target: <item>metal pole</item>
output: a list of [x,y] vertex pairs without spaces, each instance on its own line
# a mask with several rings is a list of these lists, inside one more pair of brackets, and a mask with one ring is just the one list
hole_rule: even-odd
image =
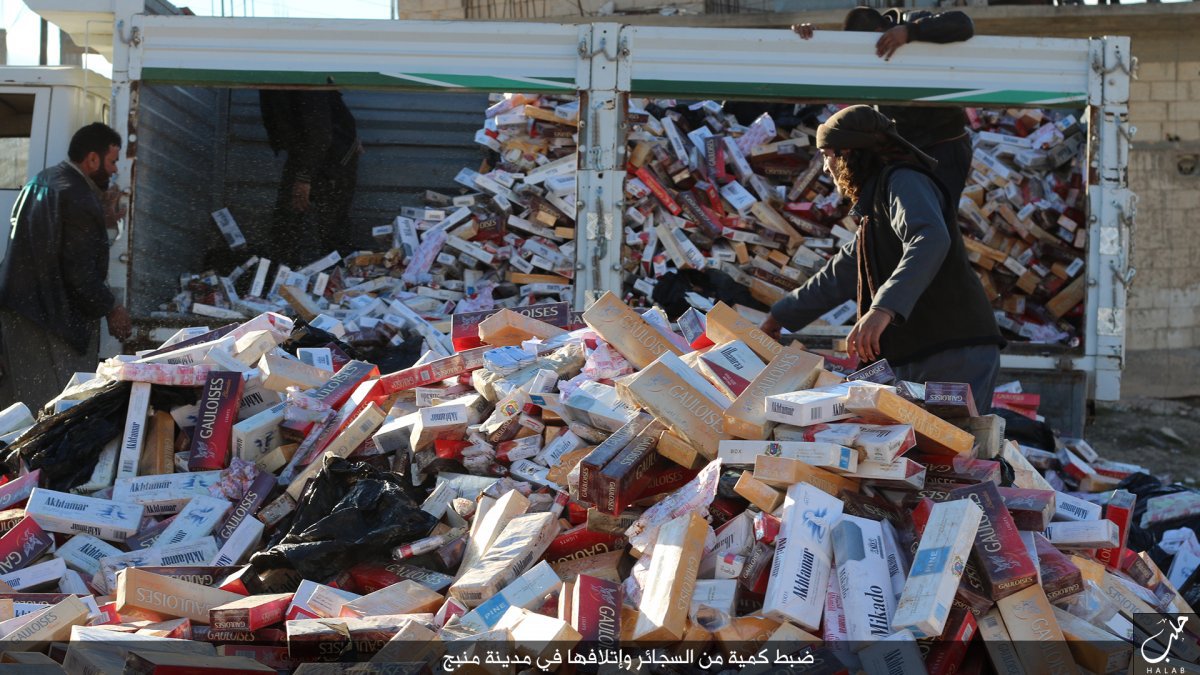
[[40,22],[39,65],[43,66],[48,65],[48,21],[43,17]]

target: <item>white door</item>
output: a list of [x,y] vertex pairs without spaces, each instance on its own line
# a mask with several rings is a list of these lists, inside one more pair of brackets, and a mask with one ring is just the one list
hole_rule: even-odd
[[11,229],[10,214],[17,197],[24,184],[46,167],[46,149],[51,93],[50,87],[0,87],[0,236],[0,260],[7,251]]

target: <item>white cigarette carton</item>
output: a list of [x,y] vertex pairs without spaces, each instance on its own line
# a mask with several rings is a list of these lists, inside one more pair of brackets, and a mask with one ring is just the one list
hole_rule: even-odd
[[1120,544],[1118,524],[1107,519],[1069,522],[1053,522],[1048,525],[1045,534],[1052,544],[1059,548],[1083,549],[1106,548],[1117,548]]
[[207,496],[194,496],[183,510],[178,513],[170,526],[160,534],[155,543],[157,547],[162,548],[195,540],[209,535],[222,520],[232,504],[226,500]]
[[955,500],[934,505],[910,570],[909,575],[892,621],[893,630],[909,630],[918,637],[938,637],[944,629],[958,584],[966,565],[983,513],[979,507],[969,500]]
[[144,382],[136,382],[131,385],[129,402],[124,431],[122,436],[117,474],[118,477],[129,477],[136,476],[139,461],[142,451],[146,434],[147,418],[151,388],[151,384]]
[[476,630],[485,631],[493,627],[503,614],[511,607],[530,609],[537,607],[552,592],[561,585],[562,581],[546,561],[542,561],[506,586],[501,592],[493,596],[460,619],[461,623]]
[[35,487],[26,505],[26,514],[34,519],[43,530],[68,534],[85,533],[110,541],[124,541],[137,532],[145,509],[142,505],[134,503],[85,497]]
[[1057,521],[1091,521],[1100,519],[1102,512],[1101,506],[1062,492],[1056,492],[1055,513],[1052,520]]
[[885,543],[881,524],[876,521],[844,514],[834,528],[832,533],[834,557],[837,562],[837,573],[847,631],[847,639],[852,643],[864,644],[891,635],[890,619],[894,609],[894,601],[886,556]]
[[85,534],[78,534],[70,539],[56,550],[54,555],[64,560],[68,568],[76,570],[90,578],[99,570],[101,558],[120,555],[121,551],[115,547],[93,536]]
[[286,403],[279,403],[235,424],[232,428],[232,439],[235,456],[247,461],[254,462],[281,444],[281,437],[279,427],[283,420]]
[[756,456],[765,455],[800,460],[810,465],[847,473],[854,472],[858,466],[858,452],[854,449],[832,443],[816,442],[793,442],[741,440],[721,440],[718,447],[718,455],[724,466],[754,466]]
[[0,575],[0,580],[19,591],[32,589],[57,582],[66,573],[67,569],[63,560],[58,558],[54,558],[45,562],[35,564],[5,575]]
[[177,513],[195,496],[208,496],[209,488],[220,480],[221,471],[209,471],[151,475],[132,478],[117,479],[114,485],[113,496],[114,501],[127,502],[144,505],[147,515],[168,515]]
[[854,417],[855,413],[848,411],[845,406],[852,386],[885,386],[861,381],[849,381],[829,386],[768,396],[765,402],[765,413],[768,420],[795,426],[804,426],[835,421]]
[[781,528],[776,540],[776,552],[769,579],[763,611],[766,615],[779,621],[792,621],[809,631],[816,631],[820,626],[826,591],[832,569],[832,529],[842,515],[842,501],[807,483],[797,483],[788,489],[783,509]]

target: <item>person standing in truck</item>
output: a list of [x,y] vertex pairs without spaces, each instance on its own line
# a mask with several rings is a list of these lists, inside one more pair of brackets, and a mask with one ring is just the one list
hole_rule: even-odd
[[[356,120],[338,91],[260,90],[260,108],[270,147],[276,153],[287,152],[271,225],[271,249],[266,255],[291,265],[305,264],[334,250],[346,254],[356,241],[349,216],[357,182],[358,157],[364,150],[358,138]],[[310,212],[312,216],[312,230],[305,228]]]
[[36,411],[62,391],[76,371],[95,371],[99,346],[99,319],[107,318],[109,333],[118,340],[127,340],[131,331],[130,315],[108,287],[109,240],[107,225],[112,210],[109,205],[109,181],[115,173],[122,141],[118,133],[100,122],[80,128],[69,141],[68,160],[46,169],[24,187],[13,208],[11,242],[0,269],[0,342],[4,355],[3,373],[0,377],[0,406],[20,401]]
[[943,381],[970,383],[979,412],[989,411],[999,367],[1000,349],[1005,344],[982,286],[968,260],[949,193],[931,174],[936,162],[897,133],[895,122],[869,106],[857,105],[840,110],[817,128],[817,146],[823,156],[824,169],[833,179],[840,193],[854,203],[851,212],[860,222],[855,238],[842,247],[816,275],[773,305],[761,329],[776,338],[784,327],[796,331],[846,300],[856,301],[858,318],[848,337],[848,350],[865,364],[886,357],[898,377],[912,382]]
[[[938,162],[933,174],[946,186],[956,208],[966,183],[972,157],[972,144],[966,129],[968,121],[962,108],[950,106],[878,106],[879,111],[895,121],[900,135]],[[960,11],[949,11],[935,14],[927,11],[914,11],[905,13],[898,9],[891,9],[882,14],[872,7],[856,7],[848,12],[843,22],[843,31],[881,33],[875,47],[877,57],[889,60],[902,46],[911,42],[925,42],[941,44],[966,41],[974,36],[974,26],[970,16]],[[792,28],[802,39],[810,39],[813,34],[812,24],[798,24]]]

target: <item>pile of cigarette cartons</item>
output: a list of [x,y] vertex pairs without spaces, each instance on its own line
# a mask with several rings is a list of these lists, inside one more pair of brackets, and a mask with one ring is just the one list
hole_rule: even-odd
[[[575,97],[515,94],[496,98],[474,140],[490,152],[495,164],[462,169],[455,178],[461,195],[425,191],[422,206],[401,208],[393,223],[372,228],[379,250],[333,252],[296,270],[255,255],[225,275],[213,271],[183,275],[180,294],[162,307],[162,315],[189,313],[224,320],[243,320],[265,311],[286,312],[334,332],[351,344],[392,340],[396,344],[417,332],[427,338],[427,348],[437,349],[438,340],[426,333],[451,333],[451,316],[504,307],[513,309],[569,300],[575,271],[575,186],[578,103]],[[229,208],[214,212],[213,217],[235,251],[246,243]]]
[[[638,313],[610,292],[582,312],[583,327],[570,330],[503,308],[477,322],[474,344],[393,373],[325,351],[311,365],[278,347],[291,327],[283,316],[266,313],[224,331],[179,335],[152,352],[111,359],[59,398],[70,407],[126,382],[129,404],[85,483],[50,490],[37,469],[1,483],[0,651],[44,652],[73,672],[247,672],[311,668],[319,662],[360,662],[360,669],[405,662],[404,672],[444,669],[496,673],[658,663],[721,665],[762,673],[777,662],[822,663],[822,672],[1122,671],[1146,638],[1183,660],[1200,657],[1195,637],[1134,626],[1142,612],[1192,612],[1177,588],[1200,585],[1192,539],[1172,535],[1177,564],[1128,548],[1137,498],[1119,482],[1139,468],[1103,461],[1082,439],[1039,450],[1007,439],[1002,418],[977,411],[966,383],[898,381],[885,361],[842,377],[822,357],[775,341],[727,304],[714,305],[690,340],[658,309]],[[266,552],[304,538],[294,522],[325,485],[350,475],[411,490],[426,526],[418,534],[363,550],[346,568],[280,568]],[[1197,512],[1181,495],[1151,498],[1146,518],[1161,526]],[[19,451],[33,420],[20,404],[0,414],[0,429]],[[159,387],[195,392],[196,404],[152,408]],[[352,528],[373,504],[358,503],[328,518]]]
[[[633,294],[652,297],[657,279],[677,271],[718,269],[748,289],[754,299],[769,306],[817,272],[836,249],[854,238],[858,225],[827,175],[814,145],[816,125],[837,109],[829,106],[806,119],[812,124],[780,129],[766,112],[754,121],[737,119],[712,100],[679,107],[672,101],[632,101],[628,175],[625,184],[626,289]],[[1011,339],[1048,343],[1069,342],[1080,334],[1080,307],[1085,291],[1083,269],[1087,236],[1083,210],[1082,154],[1087,136],[1074,115],[1035,110],[970,110],[975,156],[959,210],[959,222],[967,240],[968,251],[1004,329]],[[687,299],[692,306],[706,311],[716,299],[693,293]],[[832,314],[822,322],[837,326],[853,316]]]

